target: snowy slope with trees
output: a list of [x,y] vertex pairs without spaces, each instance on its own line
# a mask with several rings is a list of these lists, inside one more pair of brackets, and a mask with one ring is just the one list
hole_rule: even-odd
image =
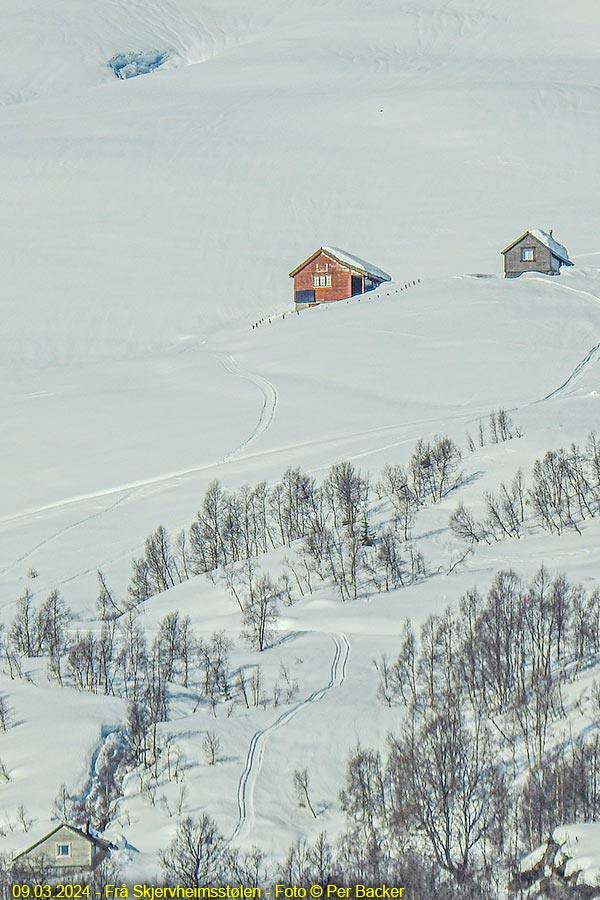
[[[559,877],[594,885],[598,870],[600,675],[600,448],[600,284],[597,155],[600,121],[596,6],[582,0],[576,10],[510,0],[501,10],[486,0],[340,2],[141,0],[5,2],[0,40],[0,176],[3,232],[0,349],[0,853],[10,857],[65,818],[111,835],[119,878],[311,882],[330,877],[406,883],[414,898],[505,896],[506,885],[539,893],[540,877],[516,883],[550,837],[565,850]],[[289,271],[323,243],[372,260],[394,279],[363,298],[293,314]],[[553,229],[576,265],[558,276],[502,280],[500,249],[528,228]],[[196,874],[180,867],[185,835],[215,850],[214,866]]]

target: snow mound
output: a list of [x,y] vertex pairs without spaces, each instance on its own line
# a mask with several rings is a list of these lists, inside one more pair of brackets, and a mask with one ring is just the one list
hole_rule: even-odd
[[116,849],[114,850],[123,851],[127,849],[127,839],[121,832],[109,830],[102,834],[102,838],[110,843]]
[[522,873],[538,870],[542,867],[548,853],[548,844],[544,843],[529,853],[521,860],[519,868]]
[[596,886],[600,883],[600,823],[596,822],[562,826],[554,830],[553,838],[560,846],[560,850],[565,862],[565,878],[576,877],[576,884],[584,884]]
[[131,51],[117,54],[109,60],[108,65],[113,71],[117,78],[124,80],[142,75],[148,74],[164,65],[172,56],[171,51],[164,51],[150,50],[152,51],[135,52]]

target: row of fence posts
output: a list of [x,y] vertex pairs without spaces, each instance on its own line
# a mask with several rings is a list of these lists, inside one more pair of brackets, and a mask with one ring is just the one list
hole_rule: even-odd
[[[254,330],[265,324],[271,324],[274,319],[279,318],[283,320],[288,316],[293,315],[293,311],[276,316],[266,317],[260,319],[250,327]],[[421,283],[421,278],[408,282],[393,291],[392,293],[398,293],[408,289]],[[355,295],[355,297],[347,298],[347,302],[351,299],[357,298],[359,303],[363,295]],[[378,294],[373,299],[380,299],[384,294]],[[392,296],[390,292],[385,293],[386,297]],[[296,309],[295,314],[300,315],[300,310]]]

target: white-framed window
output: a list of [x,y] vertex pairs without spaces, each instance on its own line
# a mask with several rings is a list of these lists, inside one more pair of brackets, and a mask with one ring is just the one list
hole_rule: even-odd
[[532,247],[523,247],[521,251],[521,261],[535,261],[535,249]]
[[313,274],[313,288],[326,287],[331,287],[332,282],[330,274]]
[[71,843],[57,843],[56,848],[56,856],[62,858],[71,857]]

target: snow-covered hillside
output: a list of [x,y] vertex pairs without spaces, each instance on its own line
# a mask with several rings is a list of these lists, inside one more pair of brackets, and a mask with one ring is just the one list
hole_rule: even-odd
[[[0,47],[0,220],[3,232],[0,301],[0,647],[9,634],[19,597],[29,588],[35,609],[57,588],[74,614],[69,632],[99,631],[97,570],[101,570],[123,609],[132,568],[148,535],[162,523],[172,536],[189,527],[215,478],[230,492],[265,481],[271,490],[288,467],[300,467],[320,483],[332,464],[347,460],[377,480],[385,464],[407,464],[417,441],[447,434],[463,450],[464,484],[417,515],[413,536],[426,561],[427,577],[390,593],[363,589],[358,599],[343,604],[330,582],[281,609],[275,646],[259,654],[243,642],[240,609],[221,578],[194,577],[143,603],[139,620],[152,639],[165,616],[177,610],[205,640],[222,629],[233,641],[231,672],[262,670],[268,697],[288,679],[298,685],[285,702],[219,708],[217,717],[191,686],[172,685],[170,719],[160,725],[160,740],[183,760],[184,778],[151,788],[131,770],[112,827],[141,852],[127,854],[125,874],[150,878],[182,815],[210,814],[235,848],[258,846],[278,861],[297,837],[339,836],[345,824],[339,800],[348,756],[358,744],[384,749],[403,712],[380,702],[373,659],[397,656],[404,619],[420,624],[475,586],[485,593],[498,570],[512,568],[528,580],[543,563],[591,592],[598,586],[600,535],[597,516],[558,536],[533,525],[518,539],[475,543],[471,551],[449,529],[449,517],[460,501],[482,515],[485,495],[551,449],[583,444],[600,420],[600,227],[596,149],[600,137],[598,8],[590,2],[549,10],[547,3],[423,0],[419,4],[349,0],[255,0],[133,0],[4,2]],[[0,698],[6,698],[9,725],[0,743],[0,853],[17,851],[51,828],[52,805],[62,784],[75,797],[94,789],[94,765],[120,738],[127,716],[127,697],[94,695],[48,680],[46,657],[22,658],[18,674],[0,653]],[[293,313],[290,269],[324,243],[375,261],[394,281],[360,299]],[[529,227],[552,228],[576,264],[557,278],[532,275],[503,280],[500,250]],[[579,673],[553,741],[572,723],[577,734],[595,731],[592,688],[599,661],[590,657],[585,677]],[[508,410],[523,437],[467,450],[467,438],[499,407]],[[148,75],[119,79],[108,63],[118,57],[151,61],[164,54],[164,63]],[[317,818],[294,799],[293,772],[309,769]],[[259,558],[263,571],[281,575],[284,551],[275,546]],[[381,531],[390,509],[371,491],[368,515]],[[205,761],[206,731],[216,733],[222,746],[215,767]]]
[[[3,323],[2,359],[12,365],[119,359],[157,352],[190,335],[202,337],[233,319],[246,322],[289,305],[291,268],[323,241],[369,257],[397,278],[500,270],[498,251],[527,227],[552,227],[575,257],[599,251],[593,223],[598,113],[595,102],[597,50],[593,37],[594,6],[574,17],[565,8],[549,16],[542,0],[529,3],[525,12],[516,0],[499,9],[487,2],[422,3],[404,7],[381,0],[365,9],[341,1],[298,4],[276,2],[200,4],[189,1],[26,4],[6,0],[2,38],[2,111]],[[115,78],[107,63],[118,52],[172,50],[179,65],[125,83]]]

